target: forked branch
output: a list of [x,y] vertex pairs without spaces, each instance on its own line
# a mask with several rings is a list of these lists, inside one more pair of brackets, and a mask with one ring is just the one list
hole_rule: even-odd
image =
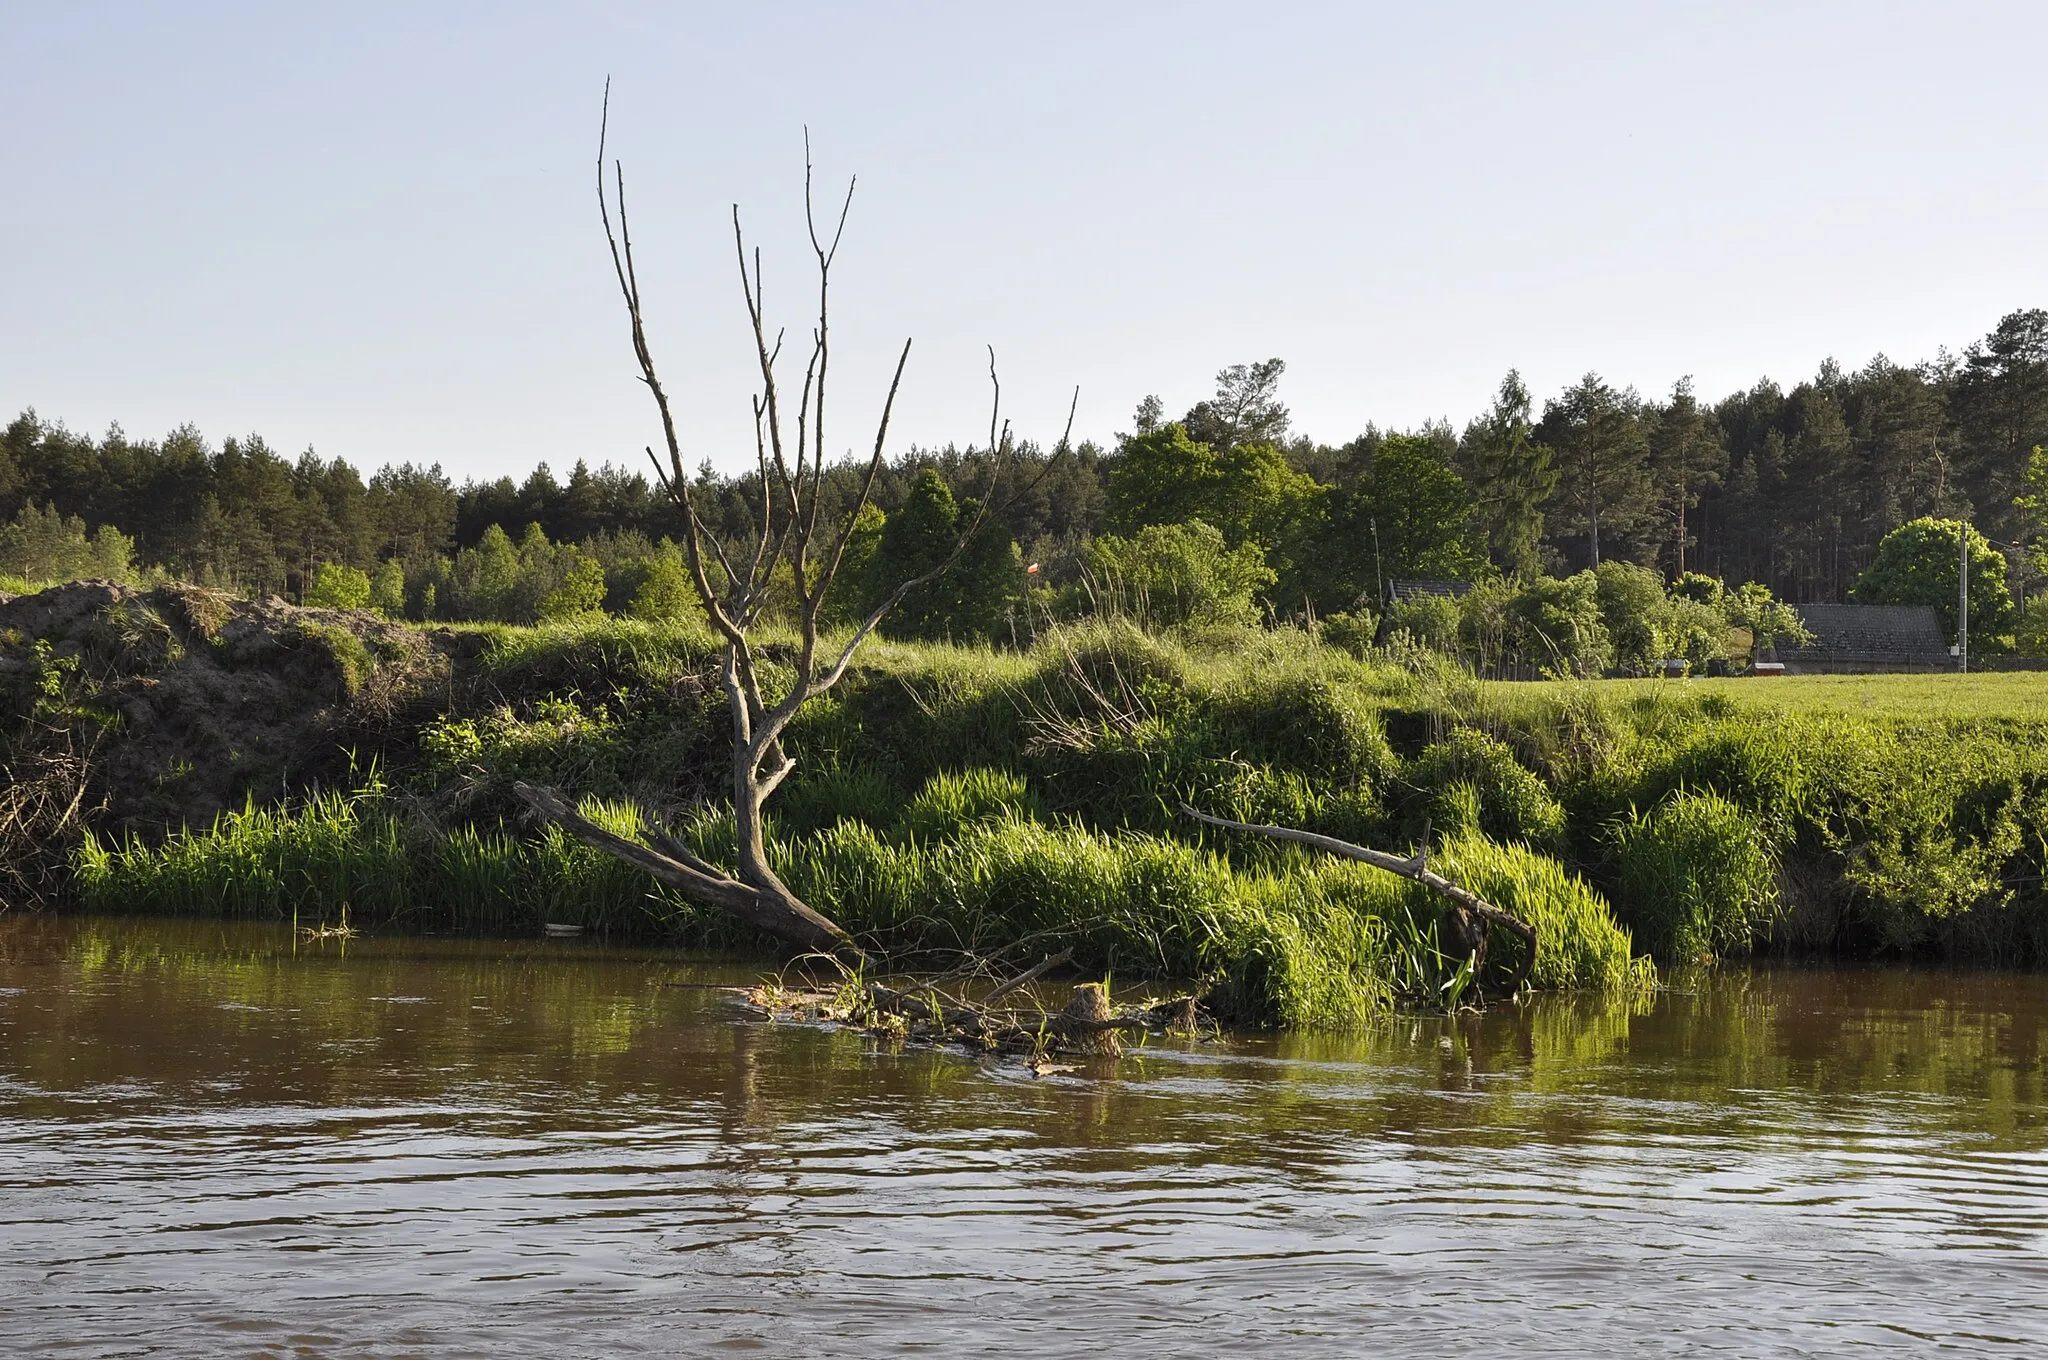
[[[601,218],[639,372],[659,411],[664,450],[647,449],[662,486],[682,509],[685,557],[706,618],[725,644],[720,673],[730,712],[736,873],[730,875],[655,832],[651,846],[596,826],[551,791],[520,784],[518,792],[531,808],[587,844],[634,865],[698,901],[726,908],[750,924],[812,949],[844,949],[847,938],[837,925],[805,904],[779,879],[768,857],[763,805],[794,767],[781,738],[798,711],[842,680],[859,649],[908,595],[953,569],[981,532],[1027,489],[1011,474],[1019,456],[1001,416],[1001,389],[991,349],[990,485],[943,562],[893,589],[832,656],[819,654],[820,610],[843,566],[854,527],[873,496],[910,347],[906,339],[879,415],[858,496],[841,510],[837,531],[818,537],[825,497],[827,392],[831,369],[830,278],[850,211],[852,183],[828,234],[820,230],[808,133],[805,146],[805,215],[816,267],[817,307],[798,407],[786,411],[777,375],[784,335],[769,332],[761,254],[744,239],[737,204],[732,214],[734,247],[760,381],[750,401],[755,431],[758,500],[749,542],[724,543],[700,511],[686,468],[674,413],[647,338],[622,166],[605,162],[610,87],[607,81],[597,154],[597,190]],[[754,631],[784,581],[794,592],[799,643],[786,688],[764,692]],[[1071,411],[1055,459],[1071,439]]]

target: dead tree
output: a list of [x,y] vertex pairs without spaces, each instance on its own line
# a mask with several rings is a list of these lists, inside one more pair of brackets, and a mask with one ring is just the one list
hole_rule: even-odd
[[1446,924],[1453,950],[1461,957],[1471,957],[1475,977],[1484,963],[1489,926],[1500,926],[1523,938],[1527,950],[1505,992],[1513,997],[1534,971],[1539,939],[1534,927],[1430,869],[1427,826],[1419,853],[1409,858],[1363,847],[1340,839],[1293,828],[1240,822],[1211,815],[1182,804],[1182,813],[1205,824],[1299,843],[1392,872],[1417,882],[1446,899],[1451,909]]
[[[950,571],[991,519],[1020,494],[1018,449],[1001,417],[1001,390],[991,349],[990,481],[949,553],[935,568],[897,584],[841,642],[821,641],[820,611],[840,571],[856,520],[870,501],[882,463],[890,418],[911,346],[906,339],[882,406],[857,496],[833,515],[824,515],[831,339],[829,306],[831,273],[851,205],[851,181],[829,237],[821,235],[812,192],[813,172],[806,135],[805,218],[816,267],[816,314],[797,407],[787,409],[777,373],[783,338],[766,324],[761,253],[746,246],[735,204],[733,230],[745,306],[757,357],[760,387],[752,399],[759,494],[751,542],[721,543],[696,505],[671,402],[648,343],[621,166],[612,162],[613,191],[605,183],[608,88],[597,158],[597,188],[602,221],[640,372],[658,413],[666,452],[647,449],[662,487],[683,510],[685,558],[706,619],[723,643],[720,674],[730,714],[736,874],[727,873],[656,830],[645,845],[593,825],[554,792],[522,784],[515,789],[531,808],[588,844],[638,867],[695,901],[727,910],[761,931],[809,949],[838,949],[850,943],[842,927],[801,900],[777,875],[769,862],[763,823],[763,805],[794,768],[782,739],[799,710],[843,680],[859,650],[906,597]],[[793,598],[798,639],[786,688],[772,689],[763,676],[758,637],[777,570],[777,588]],[[1054,456],[1066,448],[1074,408]]]

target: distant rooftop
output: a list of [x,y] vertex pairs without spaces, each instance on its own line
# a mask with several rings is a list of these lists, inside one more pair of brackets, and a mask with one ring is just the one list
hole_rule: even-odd
[[1782,645],[1777,648],[1778,659],[1801,669],[1842,667],[1853,668],[1906,667],[1921,669],[1953,665],[1937,611],[1931,606],[1888,606],[1804,604],[1793,606],[1808,629],[1815,635],[1812,644],[1798,647]]
[[1461,598],[1473,589],[1471,582],[1451,580],[1408,579],[1388,582],[1387,590],[1389,602],[1403,602],[1423,597]]

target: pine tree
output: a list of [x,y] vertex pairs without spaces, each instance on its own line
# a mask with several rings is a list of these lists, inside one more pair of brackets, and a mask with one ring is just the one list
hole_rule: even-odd
[[1603,555],[1626,545],[1655,522],[1655,488],[1651,479],[1639,398],[1632,389],[1619,392],[1590,372],[1578,384],[1547,405],[1536,435],[1554,450],[1560,479],[1557,504],[1562,512],[1552,533],[1584,538],[1588,565],[1597,567]]
[[1458,448],[1458,466],[1474,493],[1474,514],[1492,561],[1505,570],[1527,574],[1538,570],[1546,507],[1559,483],[1552,450],[1536,440],[1532,419],[1532,399],[1518,372],[1511,369],[1500,385],[1492,409],[1468,426]]
[[1675,383],[1670,402],[1656,412],[1648,443],[1651,464],[1664,519],[1669,525],[1673,576],[1683,576],[1687,569],[1687,550],[1690,543],[1686,514],[1699,503],[1703,491],[1719,483],[1727,466],[1727,451],[1712,416],[1699,407],[1689,376]]

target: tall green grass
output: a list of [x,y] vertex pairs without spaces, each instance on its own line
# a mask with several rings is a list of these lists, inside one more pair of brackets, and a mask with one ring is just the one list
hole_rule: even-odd
[[[1639,987],[1651,983],[1656,976],[1648,958],[1635,956],[1630,932],[1617,921],[1607,901],[1594,887],[1552,858],[1517,844],[1501,845],[1478,836],[1466,836],[1444,846],[1438,857],[1440,871],[1490,902],[1517,915],[1536,929],[1539,939],[1538,956],[1530,981],[1537,988],[1556,989]],[[1503,964],[1518,963],[1519,939],[1495,933]]]
[[[1220,1009],[1240,1020],[1326,1028],[1360,1026],[1401,1000],[1431,1001],[1451,961],[1434,953],[1438,906],[1401,878],[1347,862],[1304,856],[1250,869],[1180,841],[1131,832],[1107,833],[1020,816],[1015,786],[985,778],[940,785],[961,795],[943,821],[909,822],[943,834],[889,836],[853,819],[777,844],[778,869],[801,896],[827,906],[855,936],[897,956],[999,948],[1032,935],[1075,951],[1077,966],[1132,977],[1208,978]],[[553,920],[695,944],[758,944],[728,918],[661,891],[644,876],[549,829],[536,837],[465,828],[443,835],[405,821],[381,796],[321,796],[294,810],[247,808],[200,832],[182,832],[158,844],[89,842],[77,856],[77,884],[84,906],[102,910],[333,921],[346,909],[353,923],[460,929],[513,929]],[[1545,933],[1537,980],[1547,986],[1613,986],[1632,979],[1626,935],[1580,882],[1532,852],[1471,839],[1451,852],[1460,866]],[[713,811],[680,828],[685,840],[715,856],[730,818]],[[625,833],[642,821],[637,807],[585,800],[584,813]]]
[[1613,833],[1624,913],[1639,937],[1659,960],[1704,962],[1720,954],[1746,952],[1755,933],[1767,927],[1779,901],[1776,858],[1766,834],[1730,801],[1712,792],[1683,792],[1645,813],[1632,814],[1616,825]]
[[[549,828],[536,836],[518,836],[502,830],[459,827],[446,833],[408,821],[388,804],[380,791],[318,794],[296,808],[249,806],[200,831],[182,830],[153,845],[133,837],[111,844],[89,837],[74,857],[74,891],[82,907],[95,911],[295,920],[307,925],[338,921],[346,908],[353,924],[457,930],[521,930],[552,920],[645,934],[685,909],[646,876]],[[585,799],[583,814],[622,831],[636,829],[640,814],[631,806]]]

